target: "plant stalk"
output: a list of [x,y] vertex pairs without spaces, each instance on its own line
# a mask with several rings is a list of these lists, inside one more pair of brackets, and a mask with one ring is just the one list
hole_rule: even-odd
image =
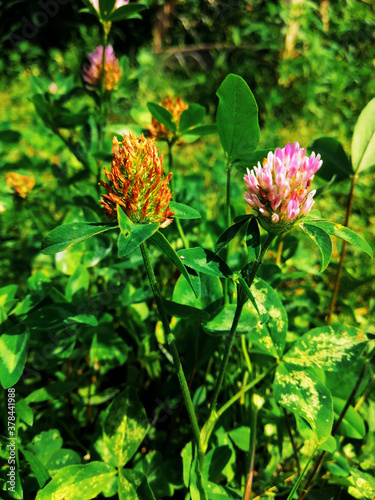
[[189,417],[195,440],[198,452],[199,463],[202,465],[204,455],[201,447],[200,438],[200,431],[185,375],[183,370],[173,334],[171,333],[169,323],[159,288],[150,259],[149,253],[146,244],[142,243],[140,247],[142,254],[146,270],[161,320],[168,345],[172,355],[174,364]]
[[[228,162],[227,167],[227,172],[226,195],[226,213],[227,227],[229,228],[232,222],[231,205],[231,176],[230,178],[231,170],[231,166]],[[225,279],[224,284],[224,300],[225,304],[230,303],[229,290],[229,281]],[[225,261],[228,265],[229,262],[230,244],[228,243],[226,247]]]
[[250,464],[249,473],[247,478],[246,487],[244,495],[243,500],[250,500],[252,491],[252,486],[254,474],[255,453],[256,449],[256,436],[257,424],[258,408],[255,407],[252,412],[250,441]]
[[[177,228],[183,243],[184,246],[187,250],[189,247],[189,243],[187,238],[183,230],[180,220],[177,217],[175,220]],[[167,142],[168,146],[168,173],[172,171],[173,167],[173,157],[172,148],[174,143],[173,141],[169,141]],[[170,185],[172,189],[172,180],[171,178]]]
[[[237,327],[239,322],[243,307],[247,300],[243,298],[243,296],[238,286],[237,305],[229,336],[226,342],[225,349],[220,368],[219,374],[211,403],[211,413],[215,410],[219,393],[221,389],[227,366],[229,357],[233,344]],[[246,280],[249,287],[250,288],[255,277],[256,273],[263,258],[275,235],[269,234],[263,246],[257,262],[253,267],[249,276]]]
[[[333,292],[329,311],[327,319],[327,324],[330,325],[331,323],[337,300],[342,272],[345,258],[346,254],[347,243],[348,242],[344,241],[342,247],[339,264],[339,267],[337,273]],[[348,201],[344,226],[348,227],[351,213],[354,195],[354,190],[358,175],[354,174],[351,185]]]

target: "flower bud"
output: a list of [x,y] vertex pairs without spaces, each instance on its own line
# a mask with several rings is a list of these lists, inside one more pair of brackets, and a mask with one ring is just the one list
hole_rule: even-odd
[[107,190],[108,194],[103,195],[100,203],[104,206],[108,219],[114,219],[117,215],[117,204],[121,207],[127,216],[135,223],[152,223],[159,222],[163,228],[173,221],[169,218],[175,214],[170,210],[169,205],[172,198],[172,193],[168,186],[172,173],[163,178],[162,156],[158,157],[158,151],[152,139],[146,139],[142,134],[138,139],[132,132],[128,136],[123,134],[123,141],[119,143],[116,137],[113,138],[113,156],[111,172],[105,169],[105,173],[109,182],[99,183]]
[[30,177],[24,176],[16,172],[7,172],[6,175],[6,181],[8,186],[13,188],[21,198],[26,198],[27,194],[31,191],[35,184],[34,177]]
[[[87,89],[90,90],[101,89],[102,73],[102,68],[103,46],[99,46],[96,50],[90,53],[88,57],[89,63],[83,66],[82,75],[83,80]],[[108,45],[105,50],[105,89],[108,91],[112,91],[119,81],[122,73],[119,62],[114,53],[112,46]]]

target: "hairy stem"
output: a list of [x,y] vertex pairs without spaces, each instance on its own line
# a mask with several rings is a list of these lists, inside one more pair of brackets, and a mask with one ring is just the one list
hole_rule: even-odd
[[[214,391],[213,397],[211,403],[211,413],[215,410],[219,393],[221,389],[227,366],[229,357],[233,344],[237,328],[244,304],[246,303],[246,299],[243,298],[243,294],[238,291],[237,298],[237,305],[233,321],[230,332],[229,337],[226,341],[225,349],[220,368],[219,374]],[[246,280],[249,287],[250,288],[260,264],[268,248],[274,238],[274,235],[269,234],[262,248],[261,252],[257,261]]]
[[[183,243],[184,247],[187,249],[189,248],[189,244],[188,239],[185,234],[182,227],[180,220],[177,218],[173,220],[175,220],[178,231]],[[174,142],[172,141],[168,141],[168,172],[171,172],[173,168],[173,156],[172,149]],[[171,178],[170,182],[171,190],[172,188],[172,180]]]
[[142,243],[140,247],[142,254],[146,270],[153,293],[158,310],[163,326],[164,331],[170,351],[172,355],[174,364],[182,393],[188,413],[196,444],[198,451],[198,457],[201,464],[204,456],[201,448],[200,439],[200,431],[190,393],[184,372],[181,363],[174,337],[170,330],[170,326],[164,306],[162,298],[153,269],[150,259],[149,253],[146,244]]
[[[339,264],[339,267],[337,273],[333,292],[329,311],[327,319],[327,324],[330,325],[331,323],[337,300],[339,290],[342,271],[346,254],[347,243],[348,242],[344,241],[342,247]],[[346,214],[344,225],[348,227],[351,213],[353,200],[354,196],[354,190],[357,179],[357,174],[354,174],[352,180],[351,187],[348,199]]]
[[256,434],[257,424],[258,408],[255,407],[252,412],[250,442],[250,462],[249,473],[247,478],[246,487],[244,495],[243,500],[250,500],[252,491],[252,487],[254,472],[255,455],[256,447]]

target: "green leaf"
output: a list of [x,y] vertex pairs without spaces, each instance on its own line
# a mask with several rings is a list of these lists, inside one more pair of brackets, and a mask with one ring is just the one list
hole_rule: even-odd
[[257,220],[255,217],[250,219],[247,229],[246,238],[246,243],[248,254],[248,258],[249,262],[256,260],[259,258],[261,250],[261,244],[259,228]]
[[230,277],[234,274],[224,261],[220,257],[210,250],[199,247],[181,250],[177,252],[178,255],[185,265],[193,269],[197,272],[201,272],[208,275],[226,278]]
[[39,434],[35,436],[32,441],[28,444],[26,448],[35,455],[43,466],[47,468],[50,460],[57,451],[61,449],[63,441],[60,434],[59,430],[55,429],[51,429],[47,431],[43,431]]
[[0,141],[6,143],[16,143],[20,141],[21,135],[18,131],[12,130],[8,129],[10,130],[0,130]]
[[263,166],[263,159],[268,157],[267,156],[270,151],[275,151],[276,148],[272,148],[268,149],[261,149],[253,151],[252,151],[246,159],[247,160],[240,160],[233,163],[233,164],[237,169],[241,169],[241,172],[243,172],[243,169],[247,168],[252,169],[252,167],[257,166],[259,161]]
[[62,225],[54,229],[49,233],[45,237],[42,242],[42,254],[51,255],[72,247],[79,244],[85,240],[93,236],[112,229],[116,229],[118,226],[112,223],[82,222],[69,223],[71,224]]
[[205,321],[209,320],[210,316],[207,312],[201,310],[195,307],[192,307],[188,305],[182,304],[172,301],[167,300],[163,300],[164,305],[166,311],[168,315],[186,319],[190,318],[195,320],[199,322],[201,321]]
[[48,500],[62,498],[65,500],[88,500],[96,498],[106,486],[108,482],[112,479],[116,472],[112,467],[102,462],[93,462],[83,465],[71,465],[59,470],[50,483],[37,493],[36,500]]
[[103,20],[106,20],[111,12],[112,12],[116,2],[116,0],[99,0],[99,8],[100,14]]
[[199,295],[199,289],[196,285],[196,282],[193,281],[187,270],[185,266],[179,257],[163,234],[159,231],[158,231],[151,236],[151,241],[157,245],[176,266],[184,277],[185,277],[192,289],[196,297],[200,296]]
[[[357,411],[352,407],[354,406],[349,406],[341,423],[337,433],[338,435],[348,437],[352,439],[363,439],[366,434],[366,429],[363,420]],[[338,419],[344,408],[346,404],[346,400],[340,399],[334,396],[333,401],[335,418]]]
[[201,218],[201,216],[199,212],[185,204],[179,203],[173,201],[169,203],[170,210],[174,213],[173,217],[175,218],[184,219],[196,219]]
[[355,172],[365,170],[375,165],[375,98],[373,98],[365,107],[362,111],[355,126],[352,141],[352,158],[353,168]]
[[250,447],[250,428],[245,426],[241,426],[231,431],[230,430],[229,435],[230,437],[236,446],[240,449],[245,452],[248,452]]
[[356,498],[361,499],[371,500],[374,496],[375,486],[375,479],[373,475],[358,470],[351,467],[350,471],[351,475],[350,480],[353,485],[348,489],[348,493]]
[[315,367],[330,371],[339,371],[347,368],[361,355],[366,343],[366,339],[363,334],[353,327],[348,327],[342,324],[337,324],[330,326],[317,327],[304,334],[293,346],[283,358],[286,361],[302,367]]
[[176,132],[177,128],[175,123],[173,121],[173,116],[168,110],[161,106],[151,102],[147,102],[147,106],[149,110],[152,115],[158,122],[163,124],[169,131]]
[[21,377],[26,361],[28,349],[29,333],[27,328],[22,324],[18,324],[7,331],[0,336],[0,350],[1,354],[0,361],[0,382],[3,388],[7,389],[15,385]]
[[158,231],[160,224],[158,223],[153,223],[151,224],[133,224],[131,227],[131,232],[129,236],[125,236],[124,232],[120,232],[118,239],[118,255],[121,259],[125,257],[135,250],[144,242],[151,237],[154,233]]
[[210,314],[215,312],[222,305],[223,299],[223,290],[220,278],[203,274],[200,277],[200,296],[197,298],[184,276],[180,276],[177,281],[173,291],[173,301],[183,305],[189,306],[197,309],[206,311]]
[[21,451],[29,465],[38,483],[39,488],[43,488],[47,483],[50,479],[50,476],[47,470],[35,455],[31,452],[21,447]]
[[260,133],[258,118],[258,108],[254,96],[245,81],[240,77],[233,74],[229,74],[216,92],[219,99],[219,104],[217,112],[217,124],[220,140],[227,157],[228,162],[232,163],[237,160],[247,160],[255,149],[259,141]]
[[214,482],[218,481],[221,473],[229,461],[233,453],[231,448],[227,445],[222,445],[212,449],[205,455],[204,459],[204,463],[202,473],[203,477],[207,478],[211,481]]
[[286,341],[286,336],[288,328],[288,317],[283,305],[275,290],[265,281],[260,278],[255,278],[251,287],[251,291],[258,306],[261,317],[268,313],[269,317],[266,324],[257,324],[256,328],[250,333],[250,339],[262,348],[266,350],[270,349],[270,354],[274,355],[273,346],[278,356],[281,356],[284,350]]
[[273,385],[273,390],[276,401],[288,411],[302,417],[308,422],[315,433],[319,444],[323,442],[330,436],[333,420],[333,411],[332,398],[329,391],[311,369],[296,367],[287,363],[281,363],[277,368]]
[[318,154],[320,154],[323,161],[322,167],[317,171],[316,175],[330,182],[334,175],[336,182],[346,179],[353,174],[353,169],[351,163],[344,150],[340,142],[333,138],[327,137],[323,137],[315,140],[308,149]]
[[[224,335],[230,332],[235,314],[236,306],[235,304],[226,304],[218,314],[213,319],[202,325],[205,332],[213,336]],[[244,306],[236,332],[238,334],[245,334],[250,332],[257,325],[258,317],[256,313],[245,307]]]
[[105,461],[116,467],[122,467],[133,457],[146,434],[148,426],[148,420],[144,408],[140,402],[136,392],[132,387],[128,387],[114,399],[108,408],[105,413],[103,424],[103,441],[107,448],[107,455],[104,457]]
[[328,265],[330,261],[332,252],[332,242],[330,237],[324,229],[315,225],[305,222],[307,223],[300,224],[300,226],[304,231],[314,242],[318,247],[320,253],[321,259],[320,272],[324,271]]
[[352,230],[345,226],[328,221],[313,220],[309,220],[308,223],[310,226],[313,225],[322,229],[327,233],[335,236],[342,239],[355,246],[359,248],[366,253],[371,257],[373,257],[373,251],[369,244],[362,238],[356,233]]
[[117,9],[109,16],[108,20],[112,22],[128,19],[141,19],[139,13],[147,8],[145,5],[139,4],[130,4],[122,6]]
[[228,228],[221,234],[217,242],[216,243],[215,249],[215,253],[217,253],[229,243],[237,234],[240,230],[243,225],[247,222],[247,219],[241,219],[241,220]]
[[217,133],[217,128],[216,124],[206,124],[208,125],[204,125],[196,127],[190,130],[185,130],[183,134],[184,136],[193,135],[199,136],[199,137]]
[[25,399],[19,399],[16,403],[16,413],[18,417],[28,425],[31,426],[33,425],[33,417],[34,415],[32,410]]
[[155,500],[154,495],[148,483],[146,475],[140,471],[127,469],[123,469],[119,474],[119,486],[118,490],[119,496],[119,500]]
[[118,206],[117,215],[119,225],[121,233],[123,234],[125,238],[129,237],[133,227],[133,224],[130,218],[125,214],[124,210]]
[[179,122],[179,132],[182,133],[195,126],[200,124],[203,120],[205,113],[205,108],[197,104],[189,104],[188,109],[184,110],[181,115]]

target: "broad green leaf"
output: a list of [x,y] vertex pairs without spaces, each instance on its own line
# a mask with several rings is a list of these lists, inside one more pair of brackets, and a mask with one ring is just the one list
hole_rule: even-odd
[[374,475],[352,468],[350,470],[350,482],[354,485],[348,488],[348,493],[352,496],[361,500],[365,499],[368,500],[373,500],[374,496],[375,486],[375,480]]
[[56,499],[73,500],[86,500],[95,499],[101,492],[116,473],[115,469],[108,465],[102,462],[92,462],[84,465],[71,465],[59,470],[53,478],[51,482],[47,484],[44,488],[37,493],[36,500],[52,500]]
[[42,465],[48,469],[50,459],[52,458],[55,453],[61,449],[63,442],[59,430],[55,429],[51,429],[47,431],[43,431],[39,434],[34,437],[31,443],[27,444],[26,449],[33,453],[38,459]]
[[245,452],[248,452],[250,447],[250,427],[242,426],[239,427],[230,431],[229,434],[230,437],[236,446],[240,449]]
[[258,306],[260,314],[263,315],[268,313],[269,317],[266,324],[257,324],[255,329],[250,334],[249,339],[260,347],[265,350],[269,350],[270,354],[274,355],[273,348],[276,349],[277,356],[281,356],[284,350],[286,341],[286,337],[288,326],[288,317],[282,303],[275,290],[266,282],[260,278],[255,278],[251,287],[251,291]]
[[225,467],[229,461],[232,455],[232,449],[227,445],[222,445],[211,449],[204,457],[204,462],[202,472],[203,477],[208,480],[214,482],[218,481],[220,475],[222,471]]
[[332,242],[330,237],[325,230],[320,227],[311,224],[307,223],[300,224],[300,226],[304,231],[314,242],[318,247],[320,253],[321,259],[320,272],[324,271],[328,265],[330,261],[332,252]]
[[216,243],[215,249],[215,253],[217,253],[223,248],[235,237],[242,227],[247,221],[247,219],[243,219],[231,226],[222,233]]
[[232,490],[228,487],[222,486],[209,481],[205,483],[205,487],[208,494],[210,500],[240,500],[244,497],[240,493]]
[[103,20],[106,20],[111,12],[112,12],[116,2],[116,0],[99,0],[99,6],[100,14]]
[[126,236],[123,232],[120,232],[118,239],[118,255],[121,259],[127,256],[135,250],[155,233],[159,230],[160,224],[158,223],[154,223],[150,224],[132,224],[131,229],[130,235]]
[[352,158],[353,168],[355,172],[358,170],[362,171],[375,165],[375,98],[373,98],[365,107],[362,111],[355,126],[352,141]]
[[223,290],[220,278],[202,274],[200,277],[200,296],[197,298],[186,279],[182,276],[179,277],[173,291],[173,301],[183,305],[189,306],[197,309],[206,311],[210,314],[214,313],[222,306],[223,300]]
[[118,226],[112,223],[82,222],[69,223],[71,224],[62,225],[52,230],[42,241],[42,254],[51,255],[72,247],[93,236],[112,229],[116,229]]
[[241,291],[239,288],[238,291],[240,293],[244,293],[247,298],[251,303],[254,307],[256,311],[259,316],[259,318],[262,323],[266,323],[269,319],[269,315],[265,308],[260,305],[258,306],[257,302],[256,301],[252,292],[248,286],[245,280],[242,276],[237,276],[236,281],[241,288]]
[[0,382],[3,388],[7,389],[15,385],[19,380],[23,372],[26,361],[28,349],[29,333],[27,327],[21,324],[18,324],[7,331],[0,336],[0,350],[1,354],[0,359]]
[[98,323],[96,317],[92,314],[77,314],[77,307],[72,304],[68,304],[51,305],[45,306],[30,313],[24,321],[25,325],[32,329],[44,331],[55,329],[74,324],[86,324],[92,326],[97,326]]
[[206,124],[208,125],[204,125],[196,127],[190,130],[186,130],[183,134],[184,136],[195,135],[199,137],[217,133],[217,128],[216,124]]
[[85,266],[80,265],[76,269],[72,276],[69,279],[65,291],[65,295],[68,300],[71,301],[74,295],[78,292],[87,292],[89,288],[90,280],[90,275]]
[[50,479],[50,475],[45,467],[35,455],[31,452],[21,447],[21,451],[29,465],[38,483],[39,488],[43,488],[47,483]]
[[163,300],[163,301],[167,314],[173,316],[186,319],[190,318],[195,320],[199,322],[205,320],[205,321],[209,320],[210,316],[208,313],[195,307],[192,307],[188,305],[182,304],[172,301],[167,300]]
[[354,327],[348,327],[342,324],[336,324],[331,326],[317,327],[304,334],[293,346],[283,358],[286,361],[302,367],[315,367],[330,371],[337,371],[342,370],[350,366],[361,354],[366,344],[366,339],[364,335]]
[[48,463],[48,470],[52,477],[54,476],[57,471],[69,465],[73,465],[80,464],[82,460],[78,453],[72,450],[62,448],[56,452],[51,458]]
[[197,104],[189,104],[188,109],[184,110],[181,115],[179,122],[179,133],[183,133],[192,127],[200,124],[203,120],[205,113],[205,108]]
[[174,213],[173,217],[175,218],[184,219],[196,219],[201,218],[201,216],[199,212],[185,204],[179,203],[173,201],[169,203],[170,210]]
[[18,399],[16,403],[16,413],[19,418],[28,425],[31,426],[33,425],[34,415],[32,410],[29,405],[25,399]]
[[122,6],[117,9],[109,16],[108,20],[112,22],[128,19],[141,19],[139,13],[147,8],[145,5],[139,4],[131,4]]
[[[354,406],[349,406],[341,423],[337,433],[339,435],[348,437],[352,439],[362,439],[365,437],[366,431],[365,425],[362,418],[359,414],[353,407]],[[338,419],[344,408],[347,402],[334,396],[333,402],[335,418]]]
[[105,413],[103,424],[103,439],[108,451],[105,461],[116,467],[122,467],[133,457],[146,434],[148,426],[148,420],[144,408],[140,402],[136,392],[132,387],[128,387],[114,399]]
[[366,253],[371,257],[373,257],[373,251],[369,244],[362,238],[356,233],[352,230],[345,226],[328,221],[313,220],[309,220],[308,223],[310,226],[313,225],[322,229],[327,233],[335,236],[342,239],[355,246],[359,248]]
[[190,441],[184,448],[181,453],[181,455],[183,463],[183,481],[186,488],[190,487],[189,486],[190,478],[190,473],[191,465],[193,457],[192,453],[192,444]]
[[276,401],[288,411],[304,418],[310,425],[316,435],[318,443],[324,442],[329,436],[331,432],[333,420],[333,407],[331,395],[329,391],[311,369],[296,367],[287,363],[281,363],[277,368],[273,385],[273,390]]
[[[229,333],[231,329],[236,309],[236,304],[226,304],[218,314],[211,320],[202,325],[205,332],[213,336],[224,335]],[[245,334],[250,332],[257,325],[258,319],[257,314],[248,308],[245,305],[242,312],[239,323],[236,330],[236,334]]]
[[246,243],[248,254],[248,261],[250,262],[258,259],[260,255],[261,249],[261,245],[259,228],[257,220],[255,217],[250,219],[247,229],[246,236]]
[[220,257],[210,250],[199,247],[181,250],[177,252],[178,255],[185,265],[193,269],[197,272],[201,272],[208,275],[226,278],[230,277],[234,274],[224,261]]
[[163,124],[169,131],[176,132],[177,128],[175,123],[173,121],[173,116],[168,110],[161,106],[151,102],[147,102],[147,106],[149,110],[152,115],[158,122]]
[[199,287],[196,286],[196,282],[192,280],[192,278],[189,274],[184,264],[179,257],[163,234],[159,230],[151,236],[150,240],[157,245],[176,266],[188,282],[197,298],[199,295]]
[[227,157],[228,162],[232,163],[237,160],[247,160],[255,149],[259,142],[260,132],[258,120],[258,108],[254,97],[246,82],[240,77],[231,73],[225,79],[217,91],[217,95],[219,99],[219,104],[217,112],[217,124],[220,140]]
[[320,154],[323,161],[321,168],[317,171],[316,175],[329,182],[335,175],[335,181],[340,181],[346,179],[353,174],[353,169],[351,163],[344,150],[340,142],[333,138],[327,137],[323,137],[315,140],[311,145],[309,149],[317,154]]
[[119,484],[118,486],[119,500],[155,500],[154,495],[148,483],[146,475],[140,471],[128,469],[123,469],[119,474]]
[[13,300],[16,294],[18,289],[18,285],[14,284],[15,285],[8,285],[0,288],[0,306],[4,306],[7,302]]
[[233,165],[243,173],[246,173],[245,169],[249,168],[250,171],[254,166],[258,166],[259,161],[263,166],[263,159],[267,158],[268,153],[275,151],[276,148],[271,148],[269,149],[261,149],[252,151],[246,159],[247,160],[241,160],[236,162],[235,161]]

